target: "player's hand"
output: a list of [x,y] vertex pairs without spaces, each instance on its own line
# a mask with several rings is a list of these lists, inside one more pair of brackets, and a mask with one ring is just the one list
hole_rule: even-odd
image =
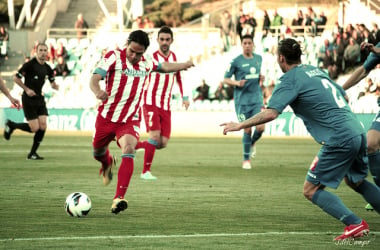
[[20,110],[21,105],[19,100],[12,97],[11,96],[10,100],[13,105],[19,110]]
[[244,86],[247,81],[248,80],[240,80],[239,82],[238,80],[238,85],[236,86],[240,87],[244,87]]
[[95,96],[96,96],[96,98],[101,100],[104,101],[108,99],[108,95],[106,91],[102,90],[101,90],[97,92]]
[[228,132],[237,131],[241,130],[240,125],[240,123],[230,122],[226,122],[228,123],[224,123],[220,124],[220,126],[224,126],[223,133],[225,136]]
[[183,100],[182,105],[183,106],[184,106],[186,110],[188,110],[190,103],[188,100]]
[[185,62],[186,66],[186,69],[188,69],[195,66],[192,60],[187,60],[189,61]]
[[33,97],[37,95],[36,94],[32,89],[27,88],[25,91],[25,92],[29,97]]

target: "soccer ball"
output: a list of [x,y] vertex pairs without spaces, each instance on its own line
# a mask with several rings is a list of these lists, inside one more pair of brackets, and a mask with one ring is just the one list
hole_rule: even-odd
[[74,192],[67,196],[65,203],[64,208],[67,214],[73,217],[82,217],[87,216],[90,211],[92,207],[91,200],[88,195],[82,192]]

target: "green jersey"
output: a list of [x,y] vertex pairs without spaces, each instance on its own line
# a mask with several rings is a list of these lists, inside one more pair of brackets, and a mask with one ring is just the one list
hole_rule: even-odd
[[341,145],[342,142],[361,134],[365,133],[364,128],[349,107],[344,97],[346,94],[342,87],[331,80],[325,72],[314,66],[300,64],[290,70],[280,77],[280,81],[274,90],[268,104],[268,108],[274,109],[281,113],[289,104],[295,114],[302,119],[308,131],[318,143],[325,145],[336,146]]
[[235,80],[239,81],[242,80],[247,80],[243,87],[234,87],[234,97],[235,107],[238,107],[244,105],[258,104],[263,105],[263,96],[259,81],[260,77],[262,61],[262,57],[260,55],[253,53],[253,58],[246,58],[242,55],[238,56],[231,61],[229,67],[225,73],[224,78],[230,78],[234,75]]

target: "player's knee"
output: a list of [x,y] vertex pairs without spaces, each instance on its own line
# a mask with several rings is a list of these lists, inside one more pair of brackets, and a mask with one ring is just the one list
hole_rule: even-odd
[[378,142],[377,144],[375,141],[376,140],[369,140],[368,143],[368,153],[370,154],[376,152],[379,148]]
[[135,154],[135,148],[131,145],[128,145],[124,146],[121,148],[122,152],[122,154]]
[[347,185],[353,189],[353,190],[357,191],[358,186],[363,182],[361,181],[357,183],[354,183],[350,181],[347,177],[344,178],[346,185]]

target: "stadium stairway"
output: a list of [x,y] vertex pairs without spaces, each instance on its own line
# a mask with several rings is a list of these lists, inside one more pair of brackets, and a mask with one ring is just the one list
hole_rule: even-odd
[[[97,1],[91,0],[71,0],[69,5],[67,11],[63,13],[58,13],[52,26],[52,28],[73,28],[78,14],[82,13],[84,18],[87,22],[90,28],[96,28],[102,25],[105,20],[105,16],[99,5]],[[111,16],[116,13],[116,0],[106,0],[108,1],[103,1],[105,6],[108,10]]]

